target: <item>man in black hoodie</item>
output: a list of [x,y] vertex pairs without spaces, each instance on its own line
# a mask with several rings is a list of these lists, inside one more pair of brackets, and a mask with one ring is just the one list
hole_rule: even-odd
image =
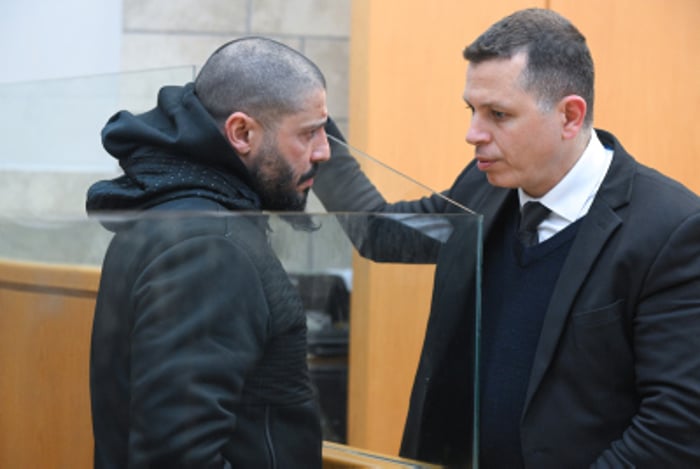
[[93,217],[126,212],[128,216],[103,223],[116,233],[104,259],[93,327],[90,376],[96,468],[321,467],[321,430],[306,363],[305,315],[300,299],[266,240],[266,225],[261,216],[213,216],[213,212],[302,211],[318,164],[329,159],[329,148],[324,126],[328,120],[324,77],[317,67],[297,51],[267,38],[244,38],[227,43],[212,54],[192,84],[162,87],[156,108],[137,116],[123,110],[112,117],[102,131],[104,148],[119,161],[124,174],[114,180],[97,182],[89,189],[86,207]]

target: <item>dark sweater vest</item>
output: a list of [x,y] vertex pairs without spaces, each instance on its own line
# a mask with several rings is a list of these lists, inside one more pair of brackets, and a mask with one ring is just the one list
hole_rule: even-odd
[[481,468],[523,468],[519,426],[532,364],[544,317],[555,283],[575,237],[579,223],[574,223],[544,242],[526,249],[517,238],[518,212],[517,197],[510,197],[506,207],[496,221],[486,246],[483,275],[482,332],[481,357],[481,429],[480,434]]

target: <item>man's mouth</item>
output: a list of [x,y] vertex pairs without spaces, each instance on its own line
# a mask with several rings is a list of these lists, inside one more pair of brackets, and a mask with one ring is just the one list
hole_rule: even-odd
[[480,157],[476,156],[477,164],[477,168],[482,171],[485,171],[495,164],[496,160],[488,158]]
[[310,171],[309,171],[302,176],[299,181],[299,185],[304,189],[311,187],[313,184],[313,178],[315,177],[318,168],[317,165],[313,165]]

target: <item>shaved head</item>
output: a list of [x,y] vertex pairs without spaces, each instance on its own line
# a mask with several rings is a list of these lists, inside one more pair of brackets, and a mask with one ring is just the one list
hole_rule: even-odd
[[195,92],[204,106],[221,127],[228,116],[237,111],[244,112],[259,121],[264,127],[272,128],[283,116],[299,111],[302,105],[311,92],[326,88],[325,78],[317,66],[302,54],[288,46],[270,39],[259,37],[247,37],[228,42],[215,51],[203,66],[195,81]]

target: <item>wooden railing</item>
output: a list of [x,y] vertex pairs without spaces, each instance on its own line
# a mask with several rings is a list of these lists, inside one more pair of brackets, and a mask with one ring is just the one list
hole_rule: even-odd
[[[99,284],[100,270],[94,267],[34,263],[0,259],[0,468],[57,468],[76,469],[92,467],[93,445],[89,393],[89,346],[94,305]],[[324,469],[363,469],[418,468],[429,467],[414,462],[325,441],[323,451]]]
[[92,468],[92,437],[88,379],[90,331],[99,278],[99,269],[87,267],[30,263],[7,260],[0,261],[0,468]]

